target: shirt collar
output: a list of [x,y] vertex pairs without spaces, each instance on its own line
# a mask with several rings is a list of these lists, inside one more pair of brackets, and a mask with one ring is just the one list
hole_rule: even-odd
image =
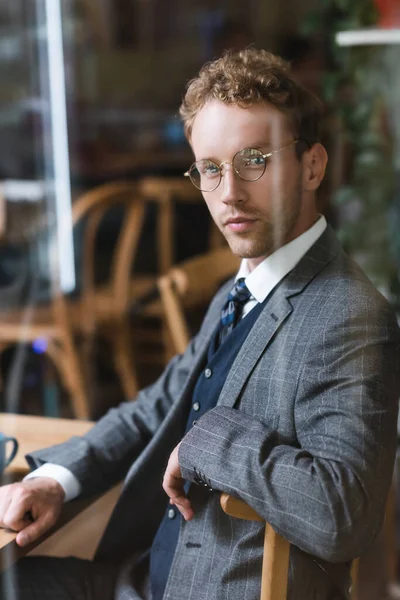
[[260,303],[264,301],[273,288],[290,272],[322,234],[326,230],[327,224],[325,217],[321,215],[317,222],[305,232],[290,242],[281,247],[266,258],[251,272],[249,270],[247,259],[242,259],[241,265],[239,271],[236,276],[235,281],[244,277],[248,288],[253,298]]

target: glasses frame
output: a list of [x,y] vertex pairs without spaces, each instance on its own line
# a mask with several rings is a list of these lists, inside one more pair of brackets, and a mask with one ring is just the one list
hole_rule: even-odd
[[[247,180],[240,176],[239,172],[235,168],[233,164],[236,156],[245,150],[256,150],[262,152],[257,148],[246,147],[242,149],[235,153],[231,161],[222,161],[219,165],[213,161],[209,159],[205,159],[217,167],[219,171],[219,181],[213,189],[209,190],[203,190],[194,183],[191,177],[190,173],[193,167],[195,167],[196,163],[201,161],[195,161],[190,167],[183,175],[189,178],[191,182],[195,187],[201,191],[206,193],[215,191],[219,186],[222,180],[223,175],[222,170],[222,165],[231,165],[234,173],[236,177],[243,181],[250,183],[257,181],[263,176],[266,170],[266,162],[264,164],[264,168],[262,173],[255,179],[251,180]],[[289,147],[299,142],[301,139],[295,139],[290,142],[282,147],[278,149],[265,154],[261,153],[260,155],[265,160],[275,154],[280,152]]]

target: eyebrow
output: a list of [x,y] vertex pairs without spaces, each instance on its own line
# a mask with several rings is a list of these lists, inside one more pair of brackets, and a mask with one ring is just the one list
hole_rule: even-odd
[[264,148],[269,149],[273,146],[272,145],[269,141],[265,142],[266,141],[261,142],[260,140],[260,143],[256,143],[245,146],[248,148],[257,148],[255,149]]
[[263,153],[268,154],[269,152],[273,152],[277,147],[276,144],[272,144],[271,142],[263,142],[265,143],[255,144],[251,146],[246,146],[257,149],[262,150]]
[[[268,141],[258,141],[261,143],[250,143],[246,145],[239,148],[236,152],[238,152],[243,149],[248,148],[260,149],[262,148],[268,151],[270,151],[272,147],[272,144]],[[197,159],[197,161],[204,160],[209,160],[215,163],[216,164],[220,164],[220,161],[215,158],[216,157],[209,156],[205,156],[205,157]]]

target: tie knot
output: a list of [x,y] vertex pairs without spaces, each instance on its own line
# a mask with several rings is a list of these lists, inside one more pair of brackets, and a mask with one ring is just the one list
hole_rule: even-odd
[[228,301],[232,301],[241,305],[243,305],[247,303],[251,296],[251,294],[246,285],[244,278],[239,278],[235,283],[228,296]]
[[239,278],[235,283],[229,294],[227,299],[222,309],[221,314],[220,323],[219,342],[222,343],[227,336],[234,328],[240,319],[244,306],[250,298],[251,294],[246,285],[244,278]]

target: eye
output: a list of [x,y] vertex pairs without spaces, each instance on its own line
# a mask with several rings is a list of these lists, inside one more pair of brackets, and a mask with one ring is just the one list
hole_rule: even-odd
[[219,166],[212,161],[208,160],[203,160],[196,163],[196,165],[198,170],[201,176],[203,176],[209,178],[215,177],[219,175],[220,171]]
[[266,162],[260,150],[251,148],[246,148],[240,152],[237,156],[238,163],[241,168],[252,169],[257,169],[263,168]]
[[245,166],[248,167],[259,167],[264,165],[265,160],[263,156],[261,155],[255,155],[248,157],[245,161]]

